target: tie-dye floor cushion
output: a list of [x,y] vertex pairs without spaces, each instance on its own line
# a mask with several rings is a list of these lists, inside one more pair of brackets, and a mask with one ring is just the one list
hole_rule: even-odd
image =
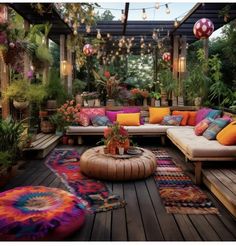
[[41,186],[28,186],[24,187],[19,187],[0,193],[0,240],[10,240],[14,241],[19,240],[61,240],[80,228],[83,224],[85,220],[85,216],[84,209],[77,197],[70,193],[60,189]]

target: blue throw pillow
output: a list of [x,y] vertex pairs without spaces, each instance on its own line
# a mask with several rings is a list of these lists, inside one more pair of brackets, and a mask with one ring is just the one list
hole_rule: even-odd
[[91,118],[91,123],[92,121],[93,126],[106,126],[110,124],[112,124],[110,120],[109,120],[107,116],[102,116],[98,115],[96,116],[95,116]]
[[162,125],[166,125],[179,126],[183,118],[183,116],[181,115],[172,115],[168,116],[165,116],[162,121],[161,124]]
[[211,110],[206,116],[205,118],[211,118],[215,119],[221,116],[222,111],[220,110]]
[[210,124],[208,128],[204,131],[203,136],[209,140],[214,140],[216,139],[216,135],[229,123],[229,120],[228,119],[218,118],[214,120],[210,123]]

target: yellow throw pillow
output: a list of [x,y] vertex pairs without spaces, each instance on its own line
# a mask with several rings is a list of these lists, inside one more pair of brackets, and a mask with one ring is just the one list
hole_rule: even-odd
[[125,126],[139,126],[140,124],[140,113],[123,113],[125,114],[120,113],[122,114],[117,114],[117,120],[116,120],[120,125]]
[[149,107],[149,123],[153,124],[160,123],[161,123],[161,122],[165,116],[170,115],[170,108],[168,107],[163,108]]
[[217,134],[216,138],[220,144],[225,145],[236,145],[236,121],[234,121],[232,122],[224,128]]

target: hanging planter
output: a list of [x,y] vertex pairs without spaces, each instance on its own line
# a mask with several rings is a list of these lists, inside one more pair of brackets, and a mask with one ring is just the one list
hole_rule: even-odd
[[29,105],[29,101],[21,101],[13,100],[13,106],[17,109],[21,111],[22,110],[26,109]]

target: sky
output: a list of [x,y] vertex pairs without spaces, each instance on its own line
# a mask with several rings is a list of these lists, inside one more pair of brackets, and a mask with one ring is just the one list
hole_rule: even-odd
[[[196,2],[159,2],[160,6],[158,10],[155,7],[156,2],[142,2],[130,1],[128,20],[142,20],[142,10],[144,7],[147,14],[147,21],[150,20],[175,20],[176,17],[179,22],[186,14],[187,14],[196,3]],[[112,2],[107,2],[99,1],[98,5],[99,4],[101,8],[98,8],[99,13],[103,13],[106,9],[109,9],[115,17],[115,20],[119,20],[121,15],[121,10],[125,8],[125,1],[121,2],[116,1],[111,3]],[[210,39],[214,38],[220,35],[221,31],[220,29],[216,31],[211,35]],[[170,8],[170,14],[166,14],[166,9],[165,4],[167,3],[168,5],[169,10]]]

